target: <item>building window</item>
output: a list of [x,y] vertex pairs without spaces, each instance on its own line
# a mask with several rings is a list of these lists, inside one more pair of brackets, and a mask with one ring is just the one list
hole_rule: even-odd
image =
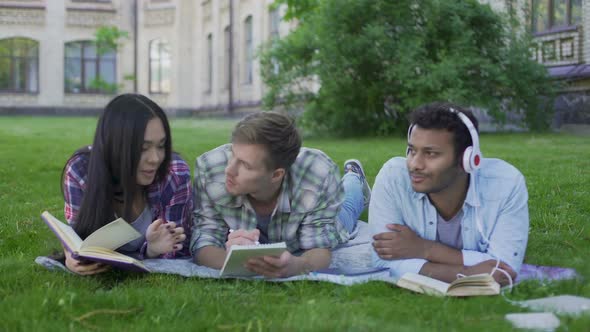
[[30,39],[17,37],[15,38],[4,39],[0,40],[0,92],[11,92],[34,93],[38,92],[39,45],[38,42]]
[[[269,11],[269,20],[270,24],[269,31],[269,36],[271,43],[278,41],[280,37],[279,29],[280,21],[280,14],[278,8],[275,8]],[[276,76],[279,72],[279,62],[274,58],[270,61],[272,61],[273,71]]]
[[248,16],[244,22],[244,31],[245,35],[244,42],[245,40],[244,51],[244,61],[245,65],[244,78],[244,84],[251,84],[253,80],[253,35],[252,16]]
[[79,41],[65,44],[65,50],[64,87],[66,93],[115,93],[117,89],[116,80],[116,54],[113,50],[105,52],[101,54],[97,53],[97,49],[95,43],[91,41]]
[[223,74],[224,80],[224,87],[225,89],[229,89],[230,82],[231,62],[230,56],[231,48],[231,41],[230,28],[228,25],[224,30],[224,67],[223,71],[224,75]]
[[270,39],[273,40],[279,39],[280,35],[279,34],[279,29],[280,19],[281,21],[279,10],[278,8],[275,8],[269,11],[269,23],[270,21],[269,31]]
[[170,82],[171,60],[169,43],[164,40],[156,39],[149,43],[149,62],[150,78],[149,89],[150,93],[170,93],[171,84]]
[[532,0],[532,28],[533,32],[542,32],[562,27],[573,26],[581,23],[582,11],[582,0]]
[[208,34],[207,38],[206,53],[207,51],[206,58],[206,80],[207,84],[206,87],[206,91],[209,92],[212,90],[213,74],[213,38],[212,34]]

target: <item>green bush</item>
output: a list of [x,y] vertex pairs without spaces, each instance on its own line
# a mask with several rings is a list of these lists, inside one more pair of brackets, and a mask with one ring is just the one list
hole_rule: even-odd
[[[454,1],[428,0],[421,1],[379,0],[318,0],[306,2],[306,6],[291,14],[301,16],[298,27],[283,39],[272,42],[261,51],[262,75],[268,87],[264,100],[265,106],[271,109],[279,104],[289,109],[304,109],[303,124],[312,130],[345,135],[377,135],[403,131],[407,128],[406,114],[418,105],[437,100],[447,100],[470,106],[485,108],[498,123],[504,122],[507,109],[519,116],[530,129],[546,129],[551,113],[544,106],[551,95],[552,87],[544,67],[530,58],[531,41],[529,36],[512,21],[503,18],[489,7],[474,0]],[[310,82],[316,82],[319,89],[310,89]]]

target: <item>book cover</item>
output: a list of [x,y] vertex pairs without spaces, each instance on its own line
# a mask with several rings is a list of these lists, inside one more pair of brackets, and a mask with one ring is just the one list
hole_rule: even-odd
[[44,211],[41,216],[44,221],[62,243],[67,250],[71,252],[73,257],[77,259],[84,259],[104,263],[118,268],[127,270],[149,272],[142,262],[134,258],[115,251],[119,247],[141,236],[137,231],[124,220],[120,218],[102,227],[83,240],[78,235],[70,225],[62,222],[47,211]]
[[232,245],[229,252],[227,255],[220,273],[220,277],[247,277],[256,276],[257,274],[244,267],[244,266],[248,259],[256,257],[267,256],[280,256],[283,252],[287,250],[286,243],[284,242],[278,242],[280,243],[249,245]]
[[480,274],[462,277],[458,278],[450,284],[433,278],[413,273],[406,273],[397,281],[396,286],[408,289],[418,293],[423,293],[428,295],[441,296],[456,296],[460,297],[467,296],[475,296],[496,295],[500,293],[500,286],[493,278],[490,274]]

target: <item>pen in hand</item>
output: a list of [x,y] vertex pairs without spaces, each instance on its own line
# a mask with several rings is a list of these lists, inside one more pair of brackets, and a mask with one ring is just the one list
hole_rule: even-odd
[[[233,231],[234,233],[234,229],[231,229],[230,227],[229,231],[230,235]],[[254,241],[256,242],[253,244],[258,245],[260,244],[259,241]]]

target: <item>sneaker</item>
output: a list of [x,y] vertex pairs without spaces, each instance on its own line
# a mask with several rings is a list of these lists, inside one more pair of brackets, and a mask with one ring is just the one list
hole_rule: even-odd
[[360,161],[355,159],[350,159],[345,161],[344,166],[344,174],[351,172],[358,174],[360,178],[363,183],[363,186],[364,208],[367,208],[369,204],[371,195],[371,189],[366,179],[364,170]]

